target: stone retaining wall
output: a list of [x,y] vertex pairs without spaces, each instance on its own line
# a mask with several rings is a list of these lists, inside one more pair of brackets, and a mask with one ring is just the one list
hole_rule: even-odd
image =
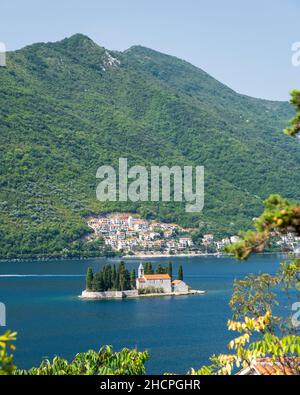
[[136,290],[115,291],[108,291],[98,292],[86,291],[86,290],[82,292],[81,297],[84,298],[98,299],[113,298],[118,298],[120,299],[128,297],[134,297],[138,296],[138,291]]

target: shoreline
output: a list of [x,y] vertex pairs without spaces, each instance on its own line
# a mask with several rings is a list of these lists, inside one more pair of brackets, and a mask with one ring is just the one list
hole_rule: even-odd
[[140,253],[142,254],[130,255],[126,255],[122,256],[122,259],[137,258],[143,259],[148,258],[159,258],[168,257],[166,258],[175,257],[190,257],[209,256],[230,256],[229,254],[225,253],[201,253],[173,254],[146,254]]
[[108,300],[116,300],[131,299],[135,299],[147,297],[158,297],[171,296],[173,297],[178,296],[201,295],[207,294],[207,290],[194,290],[192,289],[186,292],[175,292],[159,293],[139,294],[133,293],[135,294],[127,294],[128,291],[119,291],[117,295],[113,295],[115,294],[114,290],[113,292],[108,291],[109,295],[101,295],[101,292],[89,292],[85,291],[77,297],[81,300],[101,300],[99,301]]
[[[76,260],[99,259],[114,259],[118,260],[127,259],[143,259],[170,258],[185,257],[189,258],[198,257],[207,257],[211,256],[226,257],[232,257],[232,254],[220,253],[199,253],[193,254],[159,254],[155,255],[149,254],[131,255],[117,256],[101,256],[79,257],[81,256],[75,257],[46,257],[18,258],[13,258],[9,259],[1,258],[0,260],[0,264],[6,262],[15,262],[38,261],[42,261],[46,262],[51,261],[66,260]],[[256,255],[281,255],[288,256],[290,253],[280,252],[263,252],[261,253],[256,253]]]

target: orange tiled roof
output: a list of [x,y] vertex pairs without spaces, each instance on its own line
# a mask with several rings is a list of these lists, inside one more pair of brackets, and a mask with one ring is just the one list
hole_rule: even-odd
[[[278,359],[274,361],[270,358],[259,358],[255,361],[253,361],[247,374],[254,375],[256,374],[261,375],[293,375],[297,374],[297,366],[299,366],[300,358],[286,358]],[[241,372],[243,375],[243,371],[241,371]]]
[[[279,360],[274,362],[271,358],[261,358],[257,360],[257,361],[254,365],[254,367],[258,372],[261,375],[294,375],[296,374],[296,370],[293,365],[295,364],[293,363],[290,367],[287,360],[279,361]],[[291,361],[291,362],[295,362],[296,361]]]
[[178,280],[176,279],[172,281],[173,284],[177,284],[181,283],[181,280]]
[[162,279],[163,280],[169,280],[170,278],[169,274],[147,274],[143,276],[145,277],[144,278],[148,280]]

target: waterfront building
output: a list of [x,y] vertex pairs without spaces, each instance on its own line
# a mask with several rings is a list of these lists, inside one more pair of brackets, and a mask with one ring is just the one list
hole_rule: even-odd
[[188,292],[189,288],[185,282],[180,280],[172,280],[169,274],[145,274],[143,266],[141,262],[138,269],[138,276],[136,279],[136,286],[137,290],[141,289],[150,288],[157,288],[162,289],[164,293],[179,292]]
[[159,288],[163,289],[163,292],[168,293],[172,292],[172,290],[171,277],[167,274],[145,274],[144,272],[144,268],[142,264],[141,263],[138,269],[138,276],[136,279],[136,287],[139,291],[139,289],[151,288],[149,287]]

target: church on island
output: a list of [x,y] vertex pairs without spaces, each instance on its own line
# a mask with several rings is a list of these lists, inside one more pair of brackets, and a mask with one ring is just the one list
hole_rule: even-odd
[[136,288],[137,290],[153,288],[160,289],[165,293],[180,292],[188,292],[189,289],[186,283],[181,280],[172,280],[169,274],[145,274],[143,266],[141,262],[138,269],[138,276],[136,279]]
[[86,279],[86,288],[80,296],[80,298],[87,299],[128,298],[133,297],[156,296],[171,296],[201,294],[206,291],[192,290],[183,280],[183,270],[181,265],[178,267],[178,279],[172,279],[172,265],[170,262],[168,268],[164,268],[159,263],[155,273],[150,262],[145,263],[145,269],[142,263],[139,265],[137,275],[135,269],[130,272],[126,267],[125,263],[121,261],[118,266],[107,264],[101,267],[100,271],[94,273],[92,268],[88,268]]

